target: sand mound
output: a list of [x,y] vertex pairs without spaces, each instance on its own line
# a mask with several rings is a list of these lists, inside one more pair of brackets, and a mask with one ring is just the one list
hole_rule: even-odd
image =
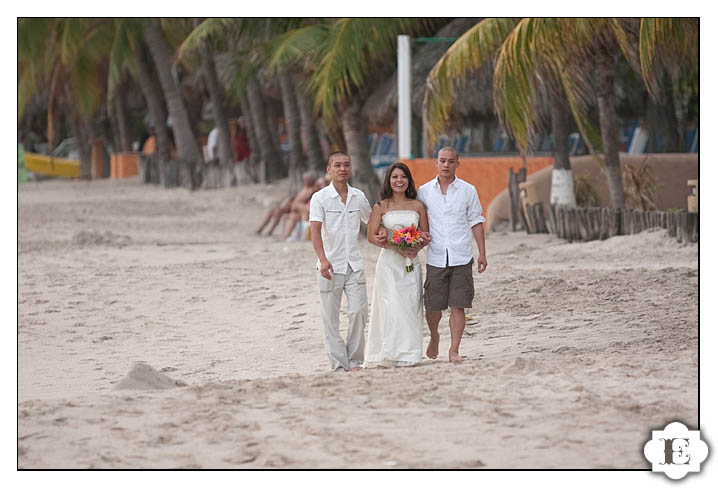
[[158,371],[148,364],[143,362],[135,362],[130,371],[114,388],[119,389],[146,390],[166,389],[184,385],[181,381],[176,381]]
[[109,231],[101,232],[93,230],[88,231],[81,231],[74,234],[72,240],[73,245],[85,246],[102,245],[118,246],[121,247],[130,244],[132,241],[129,236],[116,234]]

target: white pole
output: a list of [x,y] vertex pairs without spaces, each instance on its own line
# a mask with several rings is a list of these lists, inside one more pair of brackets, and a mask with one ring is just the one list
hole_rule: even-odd
[[398,89],[398,154],[399,158],[411,158],[411,55],[410,36],[404,35],[398,35],[398,65],[397,69]]

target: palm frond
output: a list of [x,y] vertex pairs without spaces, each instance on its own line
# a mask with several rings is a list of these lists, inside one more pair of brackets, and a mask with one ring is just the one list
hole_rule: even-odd
[[127,19],[117,19],[115,26],[115,33],[110,53],[109,62],[107,96],[108,101],[112,100],[115,88],[120,79],[125,68],[126,60],[130,58],[132,48],[127,30]]
[[633,69],[637,74],[641,73],[639,45],[640,18],[616,18],[610,20],[610,27],[623,55]]
[[83,39],[87,34],[88,20],[83,18],[66,18],[61,23],[61,28],[59,48],[59,53],[61,62],[66,65],[70,65],[73,59],[77,54],[77,50]]
[[285,66],[291,63],[303,61],[310,64],[316,52],[317,47],[324,45],[328,35],[328,26],[321,24],[314,24],[297,28],[278,36],[272,40],[269,46],[270,57],[269,58],[269,64],[270,68],[274,69]]
[[226,90],[227,97],[234,103],[239,103],[246,92],[247,82],[250,76],[255,75],[259,70],[260,66],[253,61],[249,53],[245,50],[234,48],[228,54],[227,69],[219,73],[219,75]]
[[218,37],[221,37],[234,30],[240,28],[242,23],[246,19],[228,18],[209,18],[204,20],[195,28],[189,34],[180,45],[178,49],[178,57],[181,61],[186,58],[188,53],[196,51],[200,46],[203,41]]
[[318,47],[319,61],[311,84],[317,95],[314,109],[321,112],[328,117],[335,115],[337,105],[344,104],[355,91],[364,88],[369,80],[372,67],[377,64],[389,62],[388,57],[395,52],[398,34],[412,35],[427,30],[432,23],[430,19],[409,19],[393,18],[387,19],[343,18],[337,20],[330,29],[326,41],[326,45]]
[[595,93],[589,61],[597,46],[616,42],[611,29],[610,19],[579,19],[533,18],[522,20],[507,38],[500,51],[494,77],[494,97],[495,109],[501,123],[512,136],[522,152],[528,151],[537,131],[540,115],[538,103],[543,85],[560,86],[567,99],[580,131],[592,149],[602,147],[599,132],[590,115],[595,102]]
[[661,89],[661,74],[667,70],[675,81],[683,71],[697,72],[698,64],[698,18],[643,18],[640,25],[639,45],[641,72],[650,96],[657,101],[662,100]]
[[18,121],[24,113],[25,108],[30,100],[36,92],[37,82],[34,65],[30,64],[23,69],[19,70],[18,89]]
[[435,140],[449,122],[451,109],[454,104],[454,82],[463,80],[472,72],[478,69],[486,63],[492,63],[500,46],[517,23],[518,19],[496,19],[492,18],[483,20],[467,31],[452,45],[436,64],[428,76],[424,101],[429,125],[428,132],[431,144]]
[[556,61],[551,60],[544,50],[555,35],[558,26],[553,19],[522,19],[506,37],[499,50],[494,75],[494,98],[495,110],[501,123],[512,136],[522,153],[528,150],[535,133],[538,95],[540,82],[536,75],[542,62],[549,67]]

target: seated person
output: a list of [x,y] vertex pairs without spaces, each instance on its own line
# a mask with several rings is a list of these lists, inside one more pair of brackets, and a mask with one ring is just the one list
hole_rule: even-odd
[[312,196],[319,188],[313,175],[311,172],[305,172],[303,176],[303,181],[304,185],[291,203],[290,210],[285,227],[285,232],[283,239],[287,239],[293,231],[299,221],[309,221],[309,203]]
[[279,205],[268,210],[262,223],[255,233],[261,235],[264,228],[271,222],[267,235],[270,236],[279,223],[282,217],[290,212],[292,203],[295,197],[294,195],[290,195],[279,204]]

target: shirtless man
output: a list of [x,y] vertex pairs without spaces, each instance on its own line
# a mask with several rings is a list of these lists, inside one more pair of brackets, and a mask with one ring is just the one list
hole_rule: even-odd
[[285,233],[283,237],[285,240],[290,236],[298,222],[303,221],[309,221],[309,204],[312,196],[318,189],[314,176],[310,172],[306,172],[303,176],[304,187],[299,192],[290,204],[290,208],[285,227]]
[[291,205],[294,199],[294,195],[290,195],[277,206],[268,210],[262,223],[255,232],[260,235],[266,226],[271,222],[271,224],[268,230],[267,236],[271,235],[283,216],[291,211]]

